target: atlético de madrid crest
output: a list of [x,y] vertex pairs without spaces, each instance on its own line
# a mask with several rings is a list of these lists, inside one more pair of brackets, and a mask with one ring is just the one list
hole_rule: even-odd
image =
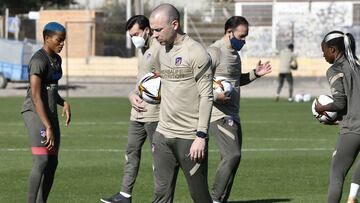
[[175,65],[178,66],[182,63],[182,57],[176,57],[175,61]]

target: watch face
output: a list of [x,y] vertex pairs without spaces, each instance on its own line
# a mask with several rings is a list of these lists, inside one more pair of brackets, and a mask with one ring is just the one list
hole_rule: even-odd
[[203,132],[199,131],[196,133],[197,138],[198,137],[203,138],[207,138],[207,134]]

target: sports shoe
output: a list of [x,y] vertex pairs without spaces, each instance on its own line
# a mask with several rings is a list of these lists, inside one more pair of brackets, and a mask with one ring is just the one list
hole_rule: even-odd
[[107,203],[131,203],[131,197],[127,198],[122,195],[119,193],[116,194],[108,198],[104,198],[100,199],[102,201],[100,202]]
[[289,102],[292,102],[293,100],[292,96],[291,98],[290,96],[288,99]]

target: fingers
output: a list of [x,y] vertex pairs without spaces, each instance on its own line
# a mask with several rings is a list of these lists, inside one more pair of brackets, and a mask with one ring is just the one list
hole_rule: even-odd
[[52,131],[51,133],[48,129],[46,132],[46,142],[44,144],[48,150],[50,150],[54,147],[55,143],[54,138],[52,134]]
[[66,124],[65,122],[66,127],[68,127],[70,123],[71,119],[71,113],[68,111],[66,111]]
[[133,108],[138,112],[145,112],[146,110],[143,104],[142,105],[143,100],[137,95],[134,95],[131,100],[132,108]]
[[203,159],[204,157],[204,152],[202,151],[200,152],[198,151],[194,153],[190,158],[191,160],[196,162]]
[[138,112],[146,112],[147,110],[143,107],[145,106],[139,105],[137,105],[133,104],[132,107]]
[[200,150],[200,149],[198,150],[194,150],[189,153],[190,159],[193,161],[197,161],[203,159],[205,157],[205,153],[204,150]]

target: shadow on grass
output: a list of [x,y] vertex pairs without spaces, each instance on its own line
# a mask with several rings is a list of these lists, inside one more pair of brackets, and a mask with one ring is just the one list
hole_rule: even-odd
[[285,202],[289,202],[293,199],[285,198],[281,198],[283,199],[264,199],[250,200],[234,201],[230,201],[227,203],[270,203]]

